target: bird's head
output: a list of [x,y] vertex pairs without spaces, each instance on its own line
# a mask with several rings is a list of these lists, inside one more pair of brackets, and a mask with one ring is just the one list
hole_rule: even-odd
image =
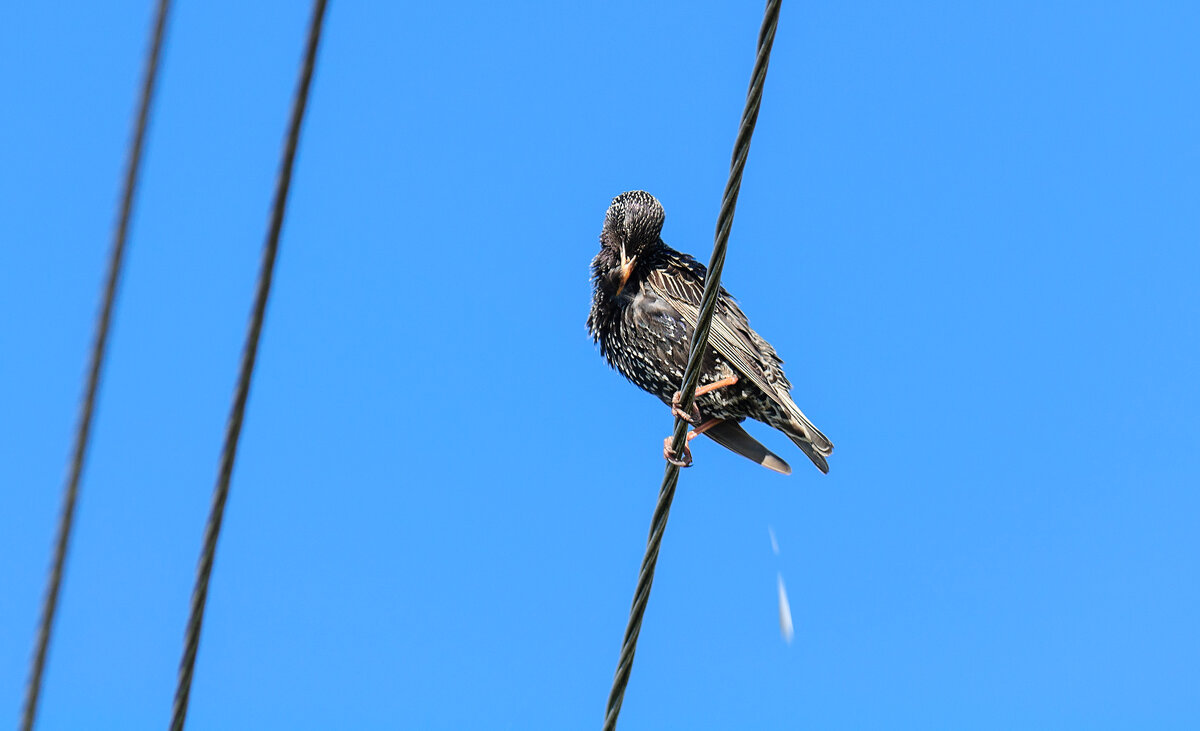
[[621,194],[614,198],[607,211],[601,237],[601,246],[615,254],[619,263],[616,292],[620,293],[632,274],[637,258],[645,248],[658,242],[665,219],[664,209],[657,199],[646,191],[629,191]]

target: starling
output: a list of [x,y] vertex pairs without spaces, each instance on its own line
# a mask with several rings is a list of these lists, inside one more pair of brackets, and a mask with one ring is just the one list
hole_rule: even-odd
[[[729,449],[779,473],[790,474],[790,466],[748,434],[740,424],[746,417],[761,421],[785,433],[822,472],[828,472],[827,459],[834,445],[812,424],[791,399],[791,387],[775,349],[751,328],[747,319],[730,294],[722,286],[718,298],[692,414],[681,412],[678,391],[687,363],[690,340],[698,319],[707,268],[689,256],[667,246],[660,237],[666,214],[660,202],[645,191],[632,191],[616,196],[608,208],[600,238],[601,248],[591,264],[594,293],[587,325],[605,360],[634,384],[657,397],[696,427],[687,440],[702,433]],[[690,450],[686,450],[681,467],[690,464]],[[666,446],[663,455],[676,462]]]

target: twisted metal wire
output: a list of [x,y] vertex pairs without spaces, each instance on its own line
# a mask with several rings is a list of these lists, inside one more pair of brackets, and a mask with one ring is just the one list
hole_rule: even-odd
[[[768,0],[758,39],[757,54],[747,98],[735,143],[730,172],[717,222],[714,248],[708,268],[698,321],[690,345],[689,357],[681,390],[681,412],[690,412],[700,376],[702,356],[706,349],[738,195],[754,129],[761,103],[762,94],[782,0]],[[637,643],[654,576],[657,561],[679,475],[679,467],[668,463],[652,518],[651,527],[606,712],[603,731],[615,731],[626,687],[630,676]],[[682,459],[688,423],[676,416],[671,450],[676,459]]]
[[121,274],[127,237],[140,170],[142,156],[169,8],[169,0],[159,0],[154,23],[151,43],[147,53],[134,134],[130,142],[118,219],[112,245],[100,311],[98,315],[85,388],[77,423],[76,435],[64,493],[51,568],[47,583],[24,700],[20,728],[24,731],[31,731],[34,727],[47,654],[57,608],[65,562],[72,529],[79,486],[88,448],[95,404],[105,356],[113,309]]
[[206,525],[180,665],[170,727],[172,731],[182,731],[186,718],[195,663],[211,574],[252,377],[286,208],[294,161],[307,102],[326,8],[326,0],[314,0],[304,60],[292,108],[284,152],[277,181],[267,238],[265,242],[252,312],[241,359],[234,398],[227,424],[210,514]]

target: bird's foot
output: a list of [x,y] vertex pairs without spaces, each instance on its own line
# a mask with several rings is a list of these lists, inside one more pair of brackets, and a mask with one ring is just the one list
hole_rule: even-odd
[[676,391],[672,398],[671,413],[694,426],[698,425],[701,420],[701,416],[698,405],[693,401],[690,414],[685,412],[681,409],[682,395],[681,391]]
[[722,419],[712,418],[697,426],[686,435],[686,439],[683,448],[682,459],[676,459],[671,449],[672,436],[665,438],[663,452],[664,458],[670,463],[678,467],[683,468],[690,467],[693,463],[692,455],[688,446],[691,440],[723,421]]
[[[682,392],[676,391],[673,395],[671,409],[672,414],[697,427],[701,421],[701,416],[698,405],[693,399],[691,412],[687,413],[682,410]],[[706,394],[725,387],[735,385],[739,379],[735,374],[698,388],[695,392],[695,400]]]
[[682,468],[690,467],[693,463],[692,455],[686,441],[683,447],[682,459],[676,459],[671,449],[672,436],[664,439],[663,454],[664,458],[671,464],[677,467]]

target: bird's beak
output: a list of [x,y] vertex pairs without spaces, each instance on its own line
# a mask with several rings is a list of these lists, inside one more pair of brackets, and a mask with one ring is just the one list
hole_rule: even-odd
[[615,294],[619,295],[630,278],[634,264],[635,258],[632,257],[627,259],[624,244],[622,241],[620,249],[621,266],[620,269],[620,282]]

